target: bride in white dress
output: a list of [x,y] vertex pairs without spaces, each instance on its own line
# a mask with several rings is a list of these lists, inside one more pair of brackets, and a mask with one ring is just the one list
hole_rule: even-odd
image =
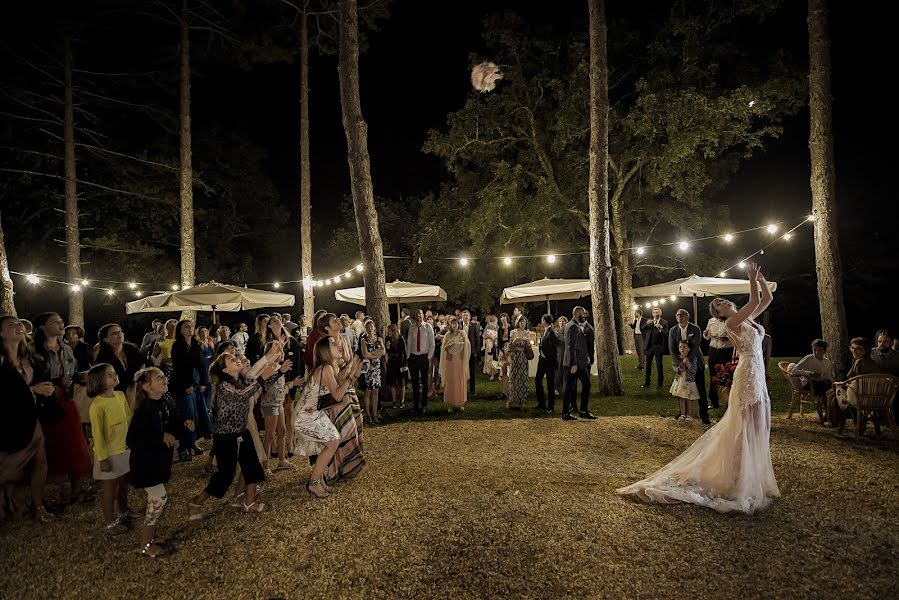
[[711,304],[711,311],[726,319],[727,331],[740,357],[732,383],[727,411],[719,422],[708,430],[681,455],[646,479],[617,490],[619,494],[631,496],[642,501],[665,504],[684,502],[712,508],[720,512],[737,511],[750,514],[769,505],[772,499],[780,496],[770,456],[770,399],[768,395],[762,349],[764,330],[754,319],[771,303],[772,295],[758,265],[750,263],[747,268],[751,289],[748,303],[738,310],[732,302],[717,297]]

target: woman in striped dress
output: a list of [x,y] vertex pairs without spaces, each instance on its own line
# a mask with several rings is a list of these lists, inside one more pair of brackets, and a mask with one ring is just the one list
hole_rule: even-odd
[[[338,404],[324,409],[340,434],[341,438],[337,451],[325,471],[325,481],[326,485],[351,479],[361,474],[367,469],[363,452],[363,413],[354,386],[350,385],[343,398],[337,398]],[[325,332],[327,341],[321,341],[317,343],[328,343],[339,370],[337,374],[337,384],[342,385],[353,371],[358,372],[360,360],[352,351],[348,339],[340,335],[341,323],[334,313],[326,313],[319,318],[317,326]]]

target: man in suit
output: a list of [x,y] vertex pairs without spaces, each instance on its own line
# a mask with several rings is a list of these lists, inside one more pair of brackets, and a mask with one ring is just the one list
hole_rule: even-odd
[[578,379],[582,385],[581,397],[580,418],[593,420],[597,418],[588,411],[589,398],[591,385],[590,378],[590,367],[593,361],[595,352],[594,331],[587,319],[587,312],[585,308],[578,306],[573,309],[573,320],[566,325],[565,334],[565,351],[563,361],[563,366],[568,369],[567,378],[567,388],[563,403],[563,412],[562,419],[568,421],[579,418],[570,413],[576,405],[576,391]]
[[406,346],[407,362],[411,377],[413,396],[413,409],[416,414],[423,414],[427,408],[429,383],[428,368],[435,351],[435,341],[434,332],[430,325],[424,320],[424,312],[418,308],[415,312],[415,323],[410,323],[406,340]]
[[469,398],[476,397],[475,384],[475,380],[482,339],[482,333],[481,328],[477,321],[472,321],[470,312],[467,310],[463,310],[461,316],[464,334],[468,337],[471,349],[469,361]]
[[664,383],[664,374],[662,364],[662,357],[667,353],[668,335],[668,324],[666,320],[661,318],[662,310],[656,306],[652,311],[652,319],[646,323],[646,329],[643,333],[644,341],[645,365],[645,380],[642,388],[649,388],[652,371],[652,363],[655,361],[658,374],[657,383],[658,388],[662,388]]
[[[554,412],[555,390],[555,375],[558,367],[557,350],[559,340],[553,329],[554,318],[549,313],[542,317],[544,332],[539,345],[539,354],[537,370],[535,380],[536,385],[537,409],[544,409],[550,414]],[[545,393],[543,382],[544,376],[547,382]],[[548,402],[546,397],[544,393],[548,394]]]
[[689,311],[680,308],[676,313],[676,325],[669,330],[668,343],[675,373],[678,367],[680,354],[678,350],[678,345],[683,340],[691,343],[690,358],[696,358],[697,368],[695,381],[699,392],[699,414],[703,423],[710,424],[707,395],[705,384],[705,366],[701,348],[702,332],[697,325],[689,322]]
[[643,333],[646,329],[648,321],[643,318],[642,310],[636,308],[634,314],[634,321],[629,325],[634,331],[634,342],[635,348],[638,358],[638,364],[636,368],[642,370],[645,365],[645,358],[644,337]]

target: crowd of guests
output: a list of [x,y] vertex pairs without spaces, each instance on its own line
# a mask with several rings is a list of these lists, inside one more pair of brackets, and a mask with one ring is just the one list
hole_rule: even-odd
[[[899,378],[899,339],[895,339],[887,330],[883,329],[875,334],[873,348],[869,339],[862,337],[855,337],[850,342],[850,351],[852,355],[852,366],[845,375],[836,373],[833,364],[827,355],[829,344],[825,339],[815,339],[811,345],[811,352],[798,362],[788,365],[787,370],[790,376],[798,379],[799,386],[813,394],[820,423],[826,426],[834,426],[843,432],[847,419],[859,419],[854,402],[854,395],[848,392],[853,377],[870,374],[887,374]],[[895,401],[891,411],[894,418],[899,410],[899,404]],[[880,422],[874,421],[875,427],[879,428]]]

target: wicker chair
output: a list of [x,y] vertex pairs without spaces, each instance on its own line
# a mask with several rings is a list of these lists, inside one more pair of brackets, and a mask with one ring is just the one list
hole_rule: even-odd
[[799,377],[790,374],[787,368],[790,363],[787,361],[781,361],[777,363],[779,369],[787,381],[791,391],[791,397],[788,412],[788,418],[792,419],[794,406],[798,401],[799,407],[799,415],[801,420],[803,415],[803,406],[806,404],[816,404],[812,392],[808,390],[803,389]]
[[863,434],[869,419],[874,423],[876,435],[880,436],[880,418],[889,425],[894,435],[899,435],[899,431],[892,410],[892,404],[899,388],[899,378],[886,374],[866,374],[853,377],[845,381],[850,404],[858,410],[856,434],[856,440]]

